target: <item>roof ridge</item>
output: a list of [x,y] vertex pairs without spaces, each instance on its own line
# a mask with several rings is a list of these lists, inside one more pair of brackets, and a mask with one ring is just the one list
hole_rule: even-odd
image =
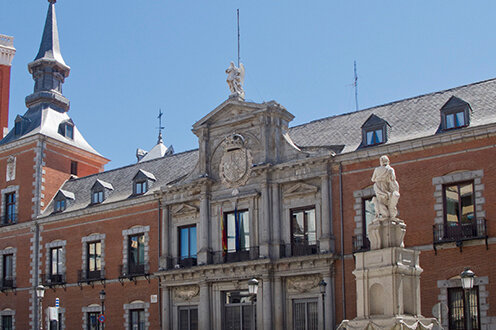
[[305,126],[309,124],[327,120],[356,113],[367,111],[374,109],[383,107],[407,101],[424,97],[431,95],[441,94],[456,90],[473,86],[486,83],[492,81],[496,81],[496,78],[491,78],[485,80],[458,86],[439,91],[431,92],[427,93],[390,102],[359,110],[333,115],[318,119],[305,123],[300,124],[289,128],[290,130],[298,127]]

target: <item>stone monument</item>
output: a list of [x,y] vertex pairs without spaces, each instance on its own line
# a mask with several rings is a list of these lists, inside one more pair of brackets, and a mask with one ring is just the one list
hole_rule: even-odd
[[226,81],[228,85],[231,92],[230,98],[233,97],[239,97],[244,100],[245,94],[243,88],[245,69],[243,63],[239,64],[239,68],[235,66],[233,62],[230,62],[230,66],[226,70],[227,77]]
[[375,208],[375,219],[369,226],[369,238],[371,245],[371,251],[355,253],[356,264],[353,273],[356,277],[357,315],[355,319],[342,321],[338,328],[351,330],[366,329],[382,329],[386,330],[413,329],[431,329],[438,326],[436,319],[421,317],[420,292],[420,275],[422,271],[419,265],[419,251],[404,248],[403,240],[406,232],[406,225],[401,219],[397,218],[397,204],[400,196],[399,187],[394,170],[389,164],[388,156],[381,156],[380,161],[380,166],[375,169],[372,178],[375,194],[373,201]]

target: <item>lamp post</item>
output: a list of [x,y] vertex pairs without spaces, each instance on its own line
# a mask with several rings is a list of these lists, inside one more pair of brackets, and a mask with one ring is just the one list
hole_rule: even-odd
[[39,320],[38,323],[38,328],[41,330],[43,329],[43,323],[42,310],[43,312],[42,306],[42,302],[44,295],[45,291],[45,287],[42,285],[38,285],[36,288],[36,294],[38,301],[38,316]]
[[323,278],[319,283],[319,287],[322,298],[322,306],[323,324],[323,329],[325,329],[325,301],[326,289],[327,283],[326,283]]
[[472,330],[472,319],[470,305],[470,298],[469,300],[470,291],[473,287],[474,283],[474,279],[475,275],[473,271],[472,271],[468,268],[467,268],[460,274],[463,290],[464,288],[465,304],[467,312],[467,328],[468,330]]
[[254,278],[253,278],[248,281],[248,287],[249,293],[251,300],[251,330],[252,330],[256,329],[255,324],[255,317],[254,300],[257,294],[258,290],[258,280]]
[[[105,316],[105,305],[104,305],[106,294],[104,290],[102,289],[99,294],[100,299],[101,303],[101,314]],[[105,325],[105,324],[103,321],[101,324],[102,329],[104,329]]]

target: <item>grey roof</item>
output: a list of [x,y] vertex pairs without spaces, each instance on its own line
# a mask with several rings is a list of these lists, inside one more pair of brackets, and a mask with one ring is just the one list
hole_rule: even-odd
[[343,153],[356,151],[362,141],[362,132],[361,127],[370,116],[374,114],[386,121],[390,126],[387,144],[430,136],[437,133],[441,119],[440,110],[449,99],[454,96],[468,103],[472,110],[470,117],[470,128],[496,122],[496,78],[459,87],[406,99],[350,113],[333,116],[290,128],[289,134],[297,146],[304,147],[334,145],[344,145]]
[[74,193],[60,189],[58,193],[56,194],[58,195],[60,194],[61,195],[68,199],[74,200],[75,198],[75,197]]
[[151,173],[147,171],[140,169],[137,174],[136,174],[134,178],[136,178],[137,175],[141,173],[143,175],[147,178],[151,180],[156,181],[156,177]]
[[48,10],[45,24],[41,43],[39,51],[34,61],[41,59],[54,60],[64,65],[66,65],[63,59],[60,51],[58,31],[55,10],[54,2],[50,2]]
[[[160,187],[166,185],[170,182],[191,172],[197,163],[198,157],[198,150],[193,150],[152,160],[147,162],[143,162],[120,168],[68,181],[60,188],[65,191],[74,193],[76,199],[70,203],[64,213],[95,206],[90,206],[91,189],[97,180],[111,184],[114,189],[108,196],[102,204],[107,204],[128,199],[134,198],[133,191],[133,179],[139,171],[150,173],[157,179],[151,184],[148,191],[145,195],[153,194],[154,191],[158,191]],[[53,200],[47,207],[43,216],[50,215],[53,211]]]
[[111,190],[113,190],[114,189],[111,183],[104,181],[100,179],[96,179],[94,185],[92,187],[96,185],[97,183],[104,188]]

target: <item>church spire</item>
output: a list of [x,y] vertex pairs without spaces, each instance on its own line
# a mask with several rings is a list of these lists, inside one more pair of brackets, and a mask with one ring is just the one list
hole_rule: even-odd
[[49,0],[49,6],[39,51],[33,62],[28,64],[28,71],[32,74],[35,81],[34,92],[26,98],[26,107],[31,108],[40,105],[43,107],[50,106],[59,111],[64,112],[69,109],[69,100],[62,95],[62,85],[69,74],[71,68],[65,64],[60,51],[58,31],[55,10],[55,6],[56,0]]

